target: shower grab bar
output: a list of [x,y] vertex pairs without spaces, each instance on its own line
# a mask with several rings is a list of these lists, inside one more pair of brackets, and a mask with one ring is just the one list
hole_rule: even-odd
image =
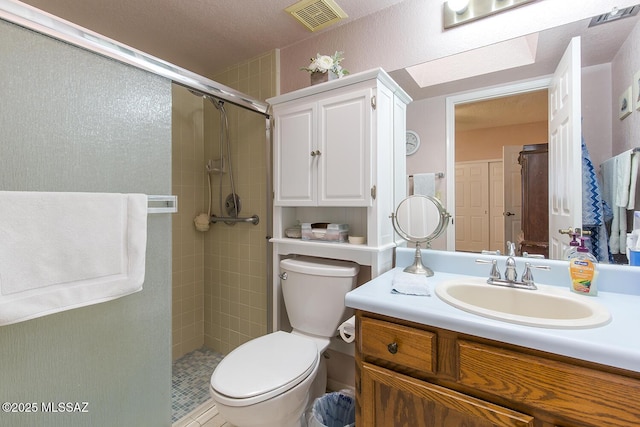
[[246,218],[238,217],[218,217],[213,214],[210,218],[210,223],[223,222],[230,222],[234,223],[239,222],[244,222],[251,223],[256,226],[259,222],[259,218],[257,214],[250,217],[244,217]]
[[178,213],[178,201],[177,196],[171,195],[147,195],[148,202],[147,209],[148,214],[165,213]]

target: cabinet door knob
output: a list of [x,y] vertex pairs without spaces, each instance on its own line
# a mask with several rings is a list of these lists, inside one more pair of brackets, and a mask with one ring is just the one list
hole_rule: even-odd
[[314,151],[312,151],[311,154],[312,157],[315,157],[316,156],[316,152]]
[[393,343],[388,344],[387,348],[390,353],[392,354],[396,354],[398,349],[398,345],[397,342],[393,342]]

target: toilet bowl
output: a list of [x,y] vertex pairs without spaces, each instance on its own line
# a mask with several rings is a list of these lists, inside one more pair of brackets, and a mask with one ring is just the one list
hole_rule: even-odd
[[282,286],[285,303],[293,329],[291,332],[277,331],[252,340],[238,347],[222,359],[211,376],[210,394],[223,418],[236,427],[301,427],[305,408],[324,392],[326,387],[326,366],[322,354],[327,347],[345,313],[344,295],[353,288],[358,271],[358,264],[305,257],[281,260]]

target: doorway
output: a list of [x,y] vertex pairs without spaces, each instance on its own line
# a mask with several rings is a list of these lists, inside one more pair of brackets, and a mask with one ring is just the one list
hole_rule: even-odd
[[[521,233],[519,208],[522,198],[520,191],[520,175],[518,155],[524,145],[547,143],[547,95],[548,79],[485,90],[447,98],[447,146],[448,170],[456,170],[456,174],[449,174],[447,187],[454,191],[455,197],[448,197],[448,208],[455,212],[455,226],[448,232],[447,249],[479,252],[484,249],[504,251],[506,240],[517,241]],[[463,177],[470,167],[476,170],[477,181],[468,182],[469,177]],[[465,204],[469,203],[470,197],[474,197],[471,214]]]

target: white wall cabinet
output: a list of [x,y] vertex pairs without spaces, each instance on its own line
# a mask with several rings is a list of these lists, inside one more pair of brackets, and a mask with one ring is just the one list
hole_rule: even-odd
[[[279,309],[281,300],[278,275],[280,259],[296,254],[348,260],[370,268],[370,276],[374,277],[391,268],[395,236],[390,217],[396,206],[406,195],[406,158],[405,153],[406,105],[412,100],[382,69],[374,69],[289,93],[267,100],[273,107],[274,207],[273,223],[274,277],[274,328],[280,328]],[[349,224],[351,235],[365,236],[367,243],[362,245],[293,239],[285,236],[286,229],[302,222],[328,222]]]
[[274,106],[275,128],[275,149],[274,153],[275,167],[275,206],[370,206],[372,202],[371,189],[370,126],[372,94],[375,88],[365,88],[332,96],[309,103],[305,100]]

